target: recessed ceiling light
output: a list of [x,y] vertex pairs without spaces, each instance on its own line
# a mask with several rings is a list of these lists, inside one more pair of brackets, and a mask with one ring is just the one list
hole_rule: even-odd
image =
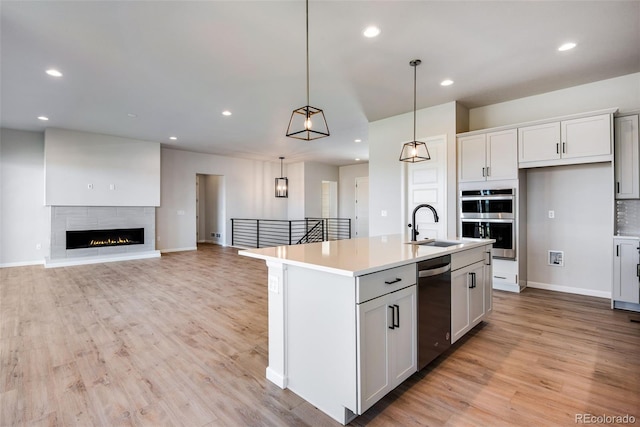
[[132,113],[128,113],[127,116],[131,118],[137,118],[137,115]]
[[361,139],[355,139],[354,142],[358,143],[362,141]]
[[170,140],[177,140],[177,137],[173,136],[169,137]]
[[379,35],[381,31],[378,27],[374,26],[369,26],[363,31],[363,35],[368,38],[372,38],[377,36]]
[[454,81],[449,79],[445,79],[440,83],[442,87],[443,86],[449,86],[453,84],[454,82]]
[[558,51],[565,51],[570,50],[576,47],[577,45],[576,43],[572,42],[568,42],[563,44],[558,48]]
[[226,116],[230,116],[233,114],[228,110],[226,110],[222,112],[222,115]]
[[42,121],[48,121],[49,119],[48,117],[44,116],[38,116],[37,118]]
[[49,69],[45,71],[47,72],[46,73],[51,76],[58,77],[62,77],[62,73],[59,71],[55,69]]
[[356,158],[353,160],[357,161],[360,161],[360,158]]

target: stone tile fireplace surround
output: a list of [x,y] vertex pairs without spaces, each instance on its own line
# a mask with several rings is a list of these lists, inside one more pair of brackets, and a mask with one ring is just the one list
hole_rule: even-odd
[[[62,266],[155,257],[160,257],[160,252],[155,250],[155,207],[117,207],[51,206],[51,246],[50,257],[44,262],[47,267]],[[67,249],[66,231],[121,229],[126,228],[144,228],[144,244],[140,244],[116,246],[106,246],[77,249]]]

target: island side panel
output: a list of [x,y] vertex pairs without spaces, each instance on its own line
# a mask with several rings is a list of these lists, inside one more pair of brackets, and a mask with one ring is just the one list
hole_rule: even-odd
[[288,265],[286,272],[285,318],[286,324],[286,367],[288,388],[344,425],[353,418],[357,405],[356,326],[355,278]]
[[277,262],[267,261],[268,271],[268,329],[269,333],[268,348],[269,365],[266,369],[266,378],[283,389],[287,388],[286,376],[285,353],[285,293],[286,265]]

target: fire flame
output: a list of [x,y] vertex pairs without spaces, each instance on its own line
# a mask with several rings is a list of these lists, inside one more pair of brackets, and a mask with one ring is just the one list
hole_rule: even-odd
[[118,237],[117,239],[113,239],[109,238],[105,240],[94,240],[92,239],[89,244],[90,247],[97,246],[118,245],[124,244],[133,243],[133,241],[127,238]]

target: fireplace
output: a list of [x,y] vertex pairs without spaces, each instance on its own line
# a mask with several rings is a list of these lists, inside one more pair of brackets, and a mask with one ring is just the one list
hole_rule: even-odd
[[144,245],[144,228],[128,228],[126,229],[85,230],[77,231],[66,231],[66,249],[94,248],[108,246]]

